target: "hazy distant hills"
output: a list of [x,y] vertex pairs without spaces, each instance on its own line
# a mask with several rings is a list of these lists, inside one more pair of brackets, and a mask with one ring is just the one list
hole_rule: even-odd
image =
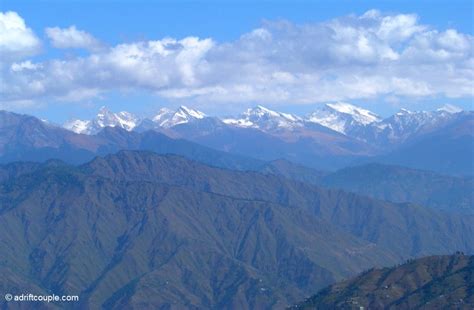
[[97,141],[86,136],[78,135],[70,131],[51,125],[32,116],[18,114],[4,111],[0,111],[0,162],[10,162],[20,160],[43,161],[53,158],[70,158],[72,162],[78,162],[91,159],[98,146]]
[[31,283],[32,289],[44,292],[81,294],[81,306],[134,307],[156,308],[162,306],[218,308],[245,308],[284,307],[335,281],[373,266],[390,265],[414,256],[449,253],[459,250],[474,254],[474,217],[466,215],[447,214],[416,206],[378,201],[337,190],[327,190],[281,177],[253,172],[242,172],[212,167],[172,155],[163,156],[146,152],[124,151],[75,167],[54,160],[43,164],[17,163],[0,167],[0,223],[2,266],[8,276],[1,279],[1,286],[13,293],[23,289],[22,283]]
[[365,158],[371,154],[371,147],[365,143],[346,136],[317,124],[310,124],[304,128],[286,129],[280,130],[271,134],[254,128],[243,128],[232,126],[222,126],[212,130],[200,131],[198,127],[202,121],[174,126],[172,130],[179,136],[212,148],[228,152],[244,155],[262,160],[269,161],[280,159],[284,159],[318,169],[335,169],[346,165],[357,159]]
[[379,199],[395,202],[410,202],[425,206],[452,211],[474,213],[474,179],[471,177],[458,177],[442,175],[432,172],[401,167],[379,164],[368,164],[366,165],[357,166],[342,169],[334,173],[323,176],[318,176],[311,173],[313,183],[329,187],[342,189]]
[[362,307],[368,309],[474,309],[474,256],[470,256],[457,254],[449,256],[434,256],[418,259],[393,268],[372,269],[354,278],[330,286],[292,309],[358,309]]
[[467,175],[474,175],[474,113],[462,113],[455,119],[450,121],[447,125],[437,129],[425,135],[420,136],[388,154],[380,157],[377,161],[420,169],[431,170],[446,174]]
[[316,185],[321,185],[324,177],[330,174],[329,172],[325,171],[318,170],[304,166],[285,160],[275,160],[266,163],[259,168],[258,171],[265,174],[272,174],[282,176],[292,180],[311,184]]
[[279,175],[294,180],[329,188],[340,189],[382,200],[400,203],[408,202],[431,208],[440,209],[450,212],[474,213],[474,181],[472,177],[453,176],[445,175],[429,171],[376,163],[366,164],[344,168],[334,172],[322,171],[295,164],[284,160],[276,160],[265,164],[258,170],[263,173]]

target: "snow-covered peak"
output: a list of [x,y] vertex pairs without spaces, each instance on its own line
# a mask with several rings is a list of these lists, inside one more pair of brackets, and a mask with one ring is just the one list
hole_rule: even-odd
[[203,112],[189,108],[185,106],[180,106],[177,112],[177,114],[178,114],[183,117],[190,117],[198,119],[202,119],[202,118],[206,117],[206,113],[205,115]]
[[171,116],[171,115],[175,112],[167,108],[163,108],[158,111],[158,112],[152,119],[153,122],[160,123],[162,122]]
[[378,115],[368,110],[347,103],[340,102],[336,103],[330,103],[326,105],[336,111],[342,113],[350,115],[357,121],[362,124],[366,125],[375,122],[382,120]]
[[113,113],[105,106],[102,106],[99,110],[97,116],[99,117],[103,117],[108,114],[109,114]]
[[401,108],[395,115],[401,116],[406,115],[408,115],[416,113],[417,112],[414,112],[405,108]]
[[84,134],[88,132],[91,121],[76,119],[78,120],[71,120],[64,123],[63,127],[66,129],[80,134],[84,133]]
[[137,125],[138,119],[135,115],[125,111],[117,112],[119,113],[114,113],[109,110],[105,107],[102,107],[99,112],[95,120],[93,120],[100,128],[109,127],[115,127],[117,126],[130,131]]
[[432,130],[444,124],[454,117],[458,110],[457,107],[444,106],[445,107],[432,111],[413,111],[403,108],[393,115],[385,119],[381,122],[373,124],[373,130],[379,138],[385,138],[387,141],[400,143],[418,134]]
[[381,124],[389,123],[393,127],[400,127],[401,130],[403,130],[403,127],[408,127],[412,128],[414,126],[418,127],[421,126],[430,119],[431,119],[435,116],[434,113],[423,111],[413,111],[403,108],[396,113],[392,116],[384,120]]
[[134,115],[130,113],[125,111],[114,113],[109,110],[104,106],[99,109],[98,115],[94,119],[90,120],[72,120],[65,123],[63,127],[74,132],[82,134],[95,134],[105,127],[119,127],[129,131],[133,130],[137,126],[139,119]]
[[257,128],[263,130],[281,129],[283,128],[288,129],[293,128],[297,126],[302,126],[302,120],[300,117],[290,114],[274,111],[260,105],[249,109],[247,109],[239,118],[231,118],[223,119],[223,122],[227,124],[242,127],[248,127]]
[[452,114],[458,113],[463,111],[462,108],[459,107],[454,105],[449,104],[445,104],[445,105],[437,109],[438,112],[446,112]]
[[161,127],[169,128],[179,124],[187,123],[190,121],[197,119],[202,119],[207,116],[203,112],[183,106],[181,106],[175,111],[166,108],[162,108],[152,119],[153,122],[157,123],[158,126]]
[[380,122],[381,118],[376,114],[370,111],[347,103],[340,102],[338,103],[330,103],[319,109],[311,113],[307,116],[306,120],[310,122],[316,123],[342,133],[346,133],[355,127],[365,126],[376,122]]
[[248,110],[242,114],[248,116],[260,117],[269,116],[277,117],[281,114],[280,113],[269,109],[263,106],[259,105],[255,106],[257,107],[246,109]]

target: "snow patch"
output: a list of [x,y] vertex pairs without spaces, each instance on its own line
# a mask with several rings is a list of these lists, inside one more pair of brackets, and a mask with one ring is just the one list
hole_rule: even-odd
[[346,134],[352,129],[356,127],[365,126],[375,123],[380,122],[381,118],[376,114],[368,110],[347,103],[340,102],[336,103],[330,103],[319,109],[311,113],[306,117],[306,121],[316,123],[341,133]]
[[454,105],[449,104],[445,104],[445,105],[437,109],[437,111],[442,112],[446,112],[452,114],[458,113],[463,111],[462,108],[459,107]]
[[152,120],[154,122],[160,127],[169,128],[181,124],[187,123],[193,120],[198,119],[203,119],[207,115],[200,111],[189,108],[185,106],[181,106],[175,111],[165,108],[161,109],[158,114],[153,117]]
[[276,129],[292,129],[296,127],[301,127],[303,124],[303,120],[299,117],[291,114],[274,111],[258,104],[256,107],[248,109],[238,118],[227,118],[222,120],[225,124],[241,127],[247,127],[256,128],[264,131],[268,131]]

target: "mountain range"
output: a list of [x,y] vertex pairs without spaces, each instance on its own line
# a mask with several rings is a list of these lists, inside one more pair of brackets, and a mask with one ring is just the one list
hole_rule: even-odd
[[140,119],[129,112],[124,111],[117,113],[110,112],[106,107],[102,107],[99,111],[95,119],[91,120],[74,120],[66,122],[63,127],[67,129],[77,133],[92,134],[97,134],[101,130],[106,127],[119,127],[129,131],[135,128]]
[[[220,119],[186,107],[181,107],[174,111],[163,109],[156,115],[150,118],[140,119],[126,112],[114,113],[103,108],[95,119],[87,121],[74,121],[67,124],[67,130],[30,116],[0,111],[0,162],[10,162],[16,160],[45,160],[49,158],[58,158],[74,163],[86,162],[96,155],[102,155],[121,149],[157,150],[139,142],[141,136],[156,137],[160,134],[162,140],[195,142],[193,148],[206,147],[209,151],[219,151],[223,154],[251,158],[258,161],[268,162],[282,159],[318,170],[331,171],[350,166],[373,162],[410,167],[416,169],[429,170],[448,175],[474,175],[474,168],[471,159],[474,155],[473,112],[460,110],[450,106],[430,112],[411,112],[405,110],[383,120],[372,112],[347,104],[329,104],[306,117],[272,111],[261,106],[248,110],[238,117]],[[168,148],[168,152],[184,155],[182,150],[190,148],[181,148],[181,152]]]
[[[318,169],[333,170],[366,160],[384,163],[404,165],[411,167],[432,170],[446,174],[470,175],[474,173],[470,160],[466,161],[463,154],[469,157],[473,154],[473,131],[465,131],[463,136],[455,141],[445,134],[440,141],[427,140],[422,148],[440,156],[439,160],[426,161],[419,155],[412,156],[412,153],[423,152],[409,149],[411,145],[419,145],[419,141],[444,131],[444,128],[453,124],[472,121],[473,112],[467,112],[451,105],[447,105],[434,111],[411,111],[404,109],[385,119],[370,111],[347,103],[330,103],[303,117],[271,110],[262,106],[249,109],[237,117],[218,118],[209,116],[199,111],[182,106],[175,111],[163,108],[156,116],[140,119],[126,112],[113,113],[103,108],[95,119],[88,121],[77,120],[67,123],[65,127],[79,133],[97,133],[101,128],[109,126],[142,132],[149,130],[158,131],[171,137],[186,139],[219,150],[247,156],[267,161],[279,159],[284,159]],[[446,158],[435,147],[442,144],[449,145],[449,149],[459,150],[456,160],[446,166]],[[87,128],[77,124],[90,124]],[[409,163],[410,158],[415,164]]]
[[123,149],[134,150],[147,150],[162,154],[173,153],[216,166],[237,169],[255,169],[264,163],[258,160],[215,150],[192,142],[180,139],[174,139],[155,131],[149,131],[141,133],[133,131],[128,131],[119,127],[105,127],[95,135],[78,134],[50,124],[31,116],[15,114],[10,112],[0,111],[0,163],[5,163],[17,161],[27,161],[42,162],[52,159],[57,159],[74,164],[87,162],[96,156],[113,153]]
[[412,257],[461,251],[474,254],[474,218],[470,215],[447,213],[414,205],[385,202],[334,189],[330,190],[278,176],[249,171],[237,171],[214,167],[174,155],[159,155],[151,152],[121,151],[116,154],[98,158],[76,167],[56,160],[39,163],[16,163],[0,166],[0,233],[2,237],[2,269],[1,286],[13,294],[28,286],[33,293],[80,294],[81,304],[77,307],[146,308],[283,308],[332,283],[372,267],[394,264]]
[[[449,107],[431,112],[402,111],[385,120],[362,108],[340,103],[328,105],[306,118],[274,111],[261,106],[248,110],[238,117],[220,119],[183,106],[175,111],[164,109],[150,119],[140,119],[127,112],[113,113],[104,108],[94,120],[71,122],[66,129],[28,115],[0,111],[0,194],[1,273],[0,288],[15,294],[25,289],[38,294],[79,294],[81,302],[76,308],[212,308],[227,309],[284,308],[327,286],[375,266],[393,265],[414,257],[452,253],[459,250],[474,255],[473,170],[472,166],[474,113]],[[417,302],[424,297],[413,291],[407,291]]]
[[[344,135],[384,147],[403,142],[419,134],[425,133],[441,126],[463,111],[459,108],[451,105],[446,105],[434,111],[411,111],[404,109],[385,119],[370,111],[347,103],[338,102],[327,104],[303,117],[292,114],[274,111],[259,105],[246,111],[237,117],[215,118],[230,126],[244,128],[252,128],[273,134],[305,128],[311,131],[311,124],[317,124]],[[181,105],[176,111],[165,108],[161,109],[157,114],[149,118],[140,119],[128,112],[123,111],[118,113],[114,113],[102,107],[95,119],[87,121],[81,120],[73,120],[65,123],[64,127],[77,133],[96,134],[101,128],[118,126],[127,130],[140,129],[166,129],[182,124],[192,123],[210,117],[202,112]]]
[[[106,127],[94,135],[77,134],[30,116],[0,111],[0,163],[23,161],[42,162],[52,159],[58,159],[73,164],[82,164],[96,157],[114,153],[120,150],[144,150],[162,154],[175,154],[213,166],[242,171],[248,170],[278,175],[301,182],[332,188],[338,188],[379,199],[395,202],[408,202],[443,210],[467,213],[472,213],[473,200],[472,157],[474,153],[472,132],[473,122],[472,114],[462,113],[449,125],[422,136],[414,142],[405,144],[390,154],[372,157],[359,157],[359,162],[348,163],[337,171],[331,171],[330,161],[334,162],[334,155],[323,154],[320,149],[312,151],[312,140],[303,140],[296,143],[286,142],[254,128],[229,127],[214,118],[204,117],[201,121],[174,125],[174,130],[196,142],[193,142],[154,130],[138,131],[128,131],[119,127]],[[215,133],[201,137],[193,132],[207,131]],[[303,165],[296,159],[306,159],[307,166]]]
[[443,126],[412,139],[387,154],[381,155],[373,160],[379,162],[398,165],[420,169],[430,170],[445,174],[466,175],[474,175],[474,114],[472,113],[459,113],[455,119],[448,122]]
[[413,309],[474,309],[474,256],[469,256],[458,253],[450,256],[433,256],[409,261],[405,264],[390,268],[372,269],[354,278],[333,285],[323,290],[300,304],[291,307],[291,309]]

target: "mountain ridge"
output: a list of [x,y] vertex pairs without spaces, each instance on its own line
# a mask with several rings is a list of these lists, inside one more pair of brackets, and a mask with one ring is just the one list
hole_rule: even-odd
[[341,189],[386,201],[399,202],[408,202],[453,212],[464,212],[474,214],[474,195],[474,178],[444,175],[435,172],[385,164],[371,163],[357,166],[347,167],[332,173],[327,173],[323,175],[313,175],[312,179],[307,179],[313,183],[322,186]]
[[395,267],[380,269],[371,269],[356,277],[333,285],[321,291],[300,304],[294,306],[289,309],[324,309],[328,308],[347,309],[359,308],[408,309],[472,309],[474,305],[474,296],[472,292],[474,288],[474,256],[459,254],[448,256],[435,256],[420,258]]
[[[142,290],[151,290],[145,305],[153,308],[167,304],[179,307],[239,307],[248,308],[273,306],[279,309],[297,301],[313,290],[374,265],[393,264],[407,257],[462,249],[468,252],[474,251],[468,216],[447,215],[409,205],[395,205],[335,190],[326,190],[280,177],[211,167],[173,155],[159,155],[149,152],[121,151],[77,167],[51,162],[30,174],[24,174],[22,169],[13,170],[21,174],[0,183],[0,231],[14,246],[7,246],[4,261],[9,270],[21,270],[45,290],[62,293],[80,294],[83,305],[138,306]],[[18,291],[10,284],[1,282],[11,292]],[[401,241],[393,247],[393,239]],[[255,292],[246,296],[242,291]]]
[[122,149],[143,150],[153,151],[157,153],[174,153],[186,156],[191,159],[197,159],[212,165],[221,165],[238,169],[258,169],[264,162],[241,155],[230,154],[181,139],[175,139],[155,131],[148,131],[140,133],[135,131],[128,131],[119,127],[105,127],[95,135],[77,134],[62,128],[47,124],[33,117],[7,112],[0,112],[0,163],[6,163],[16,161],[28,161],[41,162],[53,159],[59,159],[72,164],[77,164],[87,162],[97,156],[115,152]]
[[[365,158],[376,156],[375,160],[404,148],[429,135],[465,118],[474,113],[463,111],[454,106],[447,105],[432,111],[413,111],[402,109],[393,115],[383,119],[371,111],[346,103],[330,103],[303,117],[271,110],[260,105],[249,109],[238,117],[229,118],[210,117],[201,112],[183,106],[174,111],[164,108],[152,119],[144,119],[132,129],[140,132],[154,130],[175,138],[183,138],[218,150],[235,153],[267,161],[275,160],[281,158],[318,169],[333,170],[349,165],[353,162],[363,162]],[[458,148],[467,143],[445,135],[450,148]],[[411,167],[431,170],[435,167],[417,166],[423,164],[423,159],[414,154],[416,165],[406,164]],[[439,170],[444,173],[451,173],[446,170]],[[448,159],[442,158],[441,163]]]
[[[415,133],[420,128],[437,122],[454,114],[463,112],[458,107],[451,105],[446,105],[434,111],[428,112],[423,111],[415,112],[404,109],[385,119],[370,111],[347,103],[339,102],[335,103],[329,103],[303,117],[286,113],[274,111],[263,106],[259,105],[246,111],[238,117],[218,118],[224,123],[230,126],[249,128],[255,128],[265,131],[305,127],[305,123],[315,123],[349,136],[355,136],[362,140],[368,139],[368,135],[376,136],[385,135],[385,139],[399,140],[403,141],[407,138],[402,132],[401,126],[410,127],[410,135]],[[127,112],[111,113],[102,106],[101,111],[95,120],[87,121],[79,120],[66,122],[65,127],[78,133],[92,134],[98,132],[97,128],[120,125],[124,129],[131,130],[143,123],[149,129],[170,128],[177,125],[209,117],[204,113],[181,105],[176,111],[163,107],[154,117],[140,119]],[[114,121],[99,124],[100,116],[105,113]],[[120,114],[128,113],[126,119],[133,119],[134,123],[124,126],[123,123],[128,124]],[[85,129],[89,124],[92,129]],[[76,128],[70,124],[77,124]],[[364,134],[366,130],[370,131]]]
[[[165,135],[175,140],[184,139],[203,146],[220,152],[227,153],[231,156],[254,158],[259,161],[270,161],[283,159],[318,170],[333,171],[347,166],[370,162],[376,162],[400,165],[418,169],[431,170],[450,175],[474,174],[470,158],[474,153],[471,131],[474,112],[460,112],[452,114],[442,111],[434,114],[426,113],[403,112],[400,116],[404,119],[414,117],[415,124],[421,115],[441,115],[440,123],[432,124],[429,116],[426,126],[413,126],[414,131],[404,131],[403,138],[392,140],[385,138],[390,132],[385,130],[379,141],[376,135],[364,142],[365,131],[352,137],[315,123],[302,121],[302,126],[285,127],[275,126],[272,119],[268,128],[278,128],[265,130],[249,127],[230,126],[217,118],[191,113],[196,116],[185,121],[168,128],[161,127],[157,128],[149,122],[135,126],[134,130],[129,131],[118,126],[102,128],[96,135],[85,135],[77,134],[30,117],[0,111],[3,120],[0,126],[0,161],[7,162],[18,160],[31,160],[42,161],[52,158],[69,158],[76,163],[87,161],[95,155],[105,154],[122,149],[148,149],[151,143],[156,152],[161,152],[158,144],[151,141],[142,146],[137,135],[151,137],[150,131]],[[384,120],[364,126],[363,130],[369,130],[369,126],[380,126]],[[7,118],[16,119],[10,126]],[[190,149],[196,150],[198,146],[189,144]],[[452,129],[454,125],[464,129]],[[423,147],[416,146],[420,143],[424,143]],[[265,111],[264,116],[272,113]],[[155,137],[155,142],[161,138]],[[265,116],[262,121],[267,122]],[[185,151],[181,148],[181,155]]]

